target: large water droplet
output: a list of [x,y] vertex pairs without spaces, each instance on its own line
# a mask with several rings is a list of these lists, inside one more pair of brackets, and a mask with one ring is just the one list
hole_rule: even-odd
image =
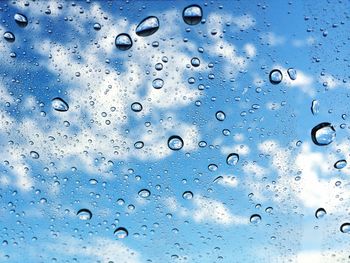
[[92,214],[90,210],[86,209],[80,209],[77,213],[78,216],[80,220],[90,220],[92,218]]
[[193,193],[190,191],[185,191],[182,196],[184,199],[188,200],[193,198]]
[[184,143],[181,137],[177,135],[173,135],[169,137],[168,142],[168,147],[172,150],[176,151],[181,149],[183,147]]
[[125,33],[120,33],[115,39],[115,43],[116,47],[120,50],[125,51],[131,48],[132,46],[132,40],[129,35]]
[[282,81],[283,77],[282,72],[278,69],[274,69],[270,72],[269,76],[270,82],[275,85],[280,83]]
[[33,159],[39,159],[40,156],[39,155],[36,151],[32,151],[31,150],[30,155],[32,158]]
[[60,112],[64,112],[68,111],[69,107],[67,103],[62,99],[58,97],[55,97],[57,98],[52,99],[52,105],[53,109]]
[[216,115],[216,119],[220,121],[224,121],[226,117],[225,113],[222,111],[217,111],[215,117]]
[[261,220],[261,216],[258,214],[253,214],[250,218],[250,222],[256,224],[260,222]]
[[152,83],[153,88],[157,89],[161,89],[163,87],[164,83],[163,79],[157,78],[153,80]]
[[340,231],[344,233],[350,233],[350,223],[343,223],[340,228]]
[[146,37],[151,35],[155,33],[159,28],[159,21],[157,17],[153,16],[149,16],[140,22],[135,31],[138,36]]
[[183,19],[186,24],[191,25],[195,25],[201,22],[203,13],[202,12],[202,8],[198,5],[191,5],[184,8],[183,13]]
[[14,16],[15,22],[21,27],[26,27],[28,25],[28,21],[26,16],[22,14],[18,13],[17,12]]
[[122,239],[127,237],[128,235],[128,230],[126,228],[122,227],[118,227],[114,232],[114,234],[118,239]]
[[334,140],[336,136],[336,132],[334,128],[331,124],[327,122],[324,122],[317,125],[313,128],[311,132],[311,136],[312,140],[316,145],[321,146],[329,145]]
[[134,112],[138,112],[142,111],[143,107],[141,103],[137,102],[135,102],[131,104],[131,108]]
[[144,147],[144,143],[142,141],[138,141],[134,143],[134,147],[137,149],[142,149]]
[[288,74],[291,80],[296,80],[297,76],[297,71],[293,68],[289,68],[287,71]]
[[15,36],[12,32],[6,31],[3,35],[4,39],[9,42],[14,42],[15,40]]
[[150,192],[148,189],[143,189],[139,191],[138,194],[140,197],[145,198],[149,197],[151,193]]
[[93,28],[95,29],[93,30],[99,31],[101,28],[101,24],[99,23],[94,23]]
[[319,101],[317,100],[313,100],[311,106],[311,111],[313,115],[317,115],[319,112]]
[[200,66],[200,62],[199,58],[195,57],[194,56],[191,60],[191,64],[193,67],[197,67]]
[[236,153],[231,153],[227,156],[226,161],[227,164],[233,166],[231,165],[236,165],[238,163],[239,159],[239,155]]
[[315,217],[318,219],[323,217],[327,214],[325,209],[323,208],[318,208],[315,213]]
[[343,160],[339,160],[334,164],[334,168],[339,169],[343,169],[345,166],[346,168],[347,162],[345,159],[341,159]]
[[208,170],[212,172],[213,172],[217,171],[218,167],[216,164],[209,164],[208,166]]

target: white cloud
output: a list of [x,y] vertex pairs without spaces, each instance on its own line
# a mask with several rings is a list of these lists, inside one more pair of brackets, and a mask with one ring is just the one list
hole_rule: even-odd
[[276,35],[275,33],[271,32],[265,32],[267,33],[262,33],[260,36],[262,43],[267,44],[272,46],[276,46],[284,44],[286,40],[285,41],[285,37]]

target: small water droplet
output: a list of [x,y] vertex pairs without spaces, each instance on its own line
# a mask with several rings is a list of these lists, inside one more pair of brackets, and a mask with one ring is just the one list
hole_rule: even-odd
[[344,233],[350,233],[350,223],[343,223],[340,228],[340,231]]
[[168,142],[168,147],[172,150],[176,151],[181,149],[183,147],[184,143],[181,137],[177,135],[173,135],[169,137]]
[[321,146],[330,145],[328,144],[332,143],[336,136],[336,132],[334,128],[331,124],[332,123],[324,122],[317,125],[313,128],[311,132],[311,136],[312,140],[316,145]]
[[239,160],[239,155],[236,153],[231,153],[227,156],[226,161],[227,164],[232,166],[237,164]]
[[93,26],[94,30],[99,31],[101,28],[101,24],[97,23],[96,24],[95,22]]
[[323,217],[327,214],[325,209],[323,208],[318,208],[315,213],[315,216],[318,220],[319,219]]
[[219,167],[215,164],[209,164],[208,166],[208,170],[212,172],[215,172],[218,168]]
[[15,40],[15,36],[12,32],[6,31],[3,35],[4,39],[9,42],[14,42]]
[[31,158],[34,159],[39,159],[40,156],[39,155],[36,151],[31,151],[30,154]]
[[99,182],[95,179],[90,179],[89,182],[91,185],[95,185]]
[[191,65],[194,67],[199,67],[200,66],[200,62],[199,58],[195,57],[194,56],[191,60]]
[[290,79],[292,80],[296,80],[297,76],[297,71],[293,68],[289,68],[287,71],[288,74]]
[[53,109],[60,112],[64,112],[68,111],[69,107],[67,103],[62,99],[58,97],[55,97],[57,98],[52,99],[52,105]]
[[119,227],[114,231],[114,235],[119,239],[123,239],[127,237],[128,235],[128,231],[126,228],[122,227]]
[[157,89],[161,89],[163,87],[164,83],[163,79],[157,78],[153,80],[152,83],[153,88]]
[[254,224],[256,224],[260,222],[261,220],[261,216],[258,214],[253,214],[250,218],[250,222]]
[[135,141],[134,147],[137,149],[142,149],[144,147],[144,143],[141,141],[137,141],[136,143]]
[[203,14],[202,9],[199,5],[191,5],[184,8],[182,16],[185,23],[189,25],[195,25],[201,22]]
[[222,111],[217,111],[215,117],[216,115],[216,119],[220,121],[224,121],[226,117],[225,113]]
[[148,198],[151,194],[149,190],[147,189],[143,189],[139,191],[138,194],[140,197],[144,198]]
[[115,43],[116,47],[120,50],[125,51],[131,48],[133,43],[132,44],[132,40],[129,35],[125,33],[120,33],[115,39]]
[[182,196],[184,199],[189,200],[193,198],[193,193],[190,191],[185,191]]
[[26,27],[28,25],[28,21],[26,16],[22,14],[18,13],[17,12],[14,16],[15,22],[21,27]]
[[157,17],[153,16],[150,16],[142,20],[136,28],[136,33],[138,36],[145,37],[149,36],[155,33],[159,28],[159,21]]
[[92,218],[92,214],[90,210],[86,209],[80,209],[77,213],[78,216],[80,220],[90,220]]
[[272,207],[267,207],[265,210],[266,213],[272,213],[273,209]]
[[131,104],[131,107],[132,111],[137,112],[138,112],[142,111],[143,107],[141,103],[137,102],[135,102]]
[[347,162],[345,159],[341,159],[343,160],[339,160],[334,164],[334,168],[339,169],[343,169],[345,166],[346,168]]
[[270,72],[269,76],[270,82],[275,85],[280,83],[282,81],[283,77],[282,72],[278,69],[274,69]]
[[311,104],[311,111],[313,115],[317,115],[319,112],[319,101],[317,100],[313,100]]

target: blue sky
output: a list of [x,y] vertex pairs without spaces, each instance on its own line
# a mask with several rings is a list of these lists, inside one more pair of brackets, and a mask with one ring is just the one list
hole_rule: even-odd
[[[1,1],[0,6],[0,36],[9,31],[15,35],[15,42],[10,42],[1,37],[0,122],[1,161],[0,186],[0,254],[1,262],[97,262],[312,262],[346,262],[348,258],[349,234],[340,232],[340,226],[349,221],[349,168],[335,169],[334,162],[349,156],[348,108],[349,84],[347,52],[348,36],[348,3],[269,1],[264,2],[238,1],[203,2],[199,1],[34,1]],[[317,146],[312,142],[310,134],[312,128],[322,122],[330,122],[336,131],[335,141],[326,146]],[[135,34],[136,26],[148,16],[157,16],[160,28],[153,34],[145,37]],[[192,4],[198,4],[203,10],[203,19],[198,25],[187,25],[182,18],[183,9]],[[122,33],[128,34],[134,44],[125,51],[115,48],[115,37]],[[173,152],[166,143],[172,135],[179,135],[184,143],[182,149]],[[68,111],[55,111],[51,101],[58,96],[69,105]],[[272,69],[279,69],[284,76],[281,83],[274,85],[268,80]],[[20,27],[14,19],[16,12],[28,17],[28,26]],[[87,208],[92,214],[91,220],[81,220],[76,212]],[[231,166],[225,162],[231,152],[239,155],[238,164]],[[127,228],[128,237],[118,238],[114,233],[117,228]],[[310,109],[313,99],[319,102],[319,112],[313,115]],[[165,82],[159,90],[152,87],[153,80],[158,78]],[[135,101],[143,105],[140,112],[131,111],[131,105]],[[286,74],[289,68],[296,69],[297,77],[294,81]],[[314,212],[323,207],[328,214],[317,219]],[[256,225],[249,220],[255,213],[262,218]],[[151,195],[144,199],[137,194],[146,188]],[[193,57],[199,58],[200,64],[197,68],[190,64]],[[215,115],[220,110],[227,117],[220,122]],[[193,192],[193,199],[182,198],[185,191]],[[138,150],[133,145],[140,140],[145,144]],[[93,29],[96,22],[102,26],[100,30]],[[39,158],[33,158],[32,151],[38,152]]]

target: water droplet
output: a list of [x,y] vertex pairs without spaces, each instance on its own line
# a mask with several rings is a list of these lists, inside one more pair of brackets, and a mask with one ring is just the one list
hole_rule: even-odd
[[232,166],[237,164],[239,160],[239,155],[236,153],[231,153],[227,156],[226,161],[227,164]]
[[270,72],[269,76],[270,82],[275,85],[280,83],[282,81],[283,77],[282,72],[278,69],[274,69]]
[[215,164],[209,164],[208,166],[208,170],[212,172],[215,172],[218,168],[219,167]]
[[39,159],[40,156],[39,155],[36,151],[31,151],[30,154],[31,158],[34,159]]
[[22,14],[18,13],[17,12],[14,16],[15,22],[21,27],[26,27],[28,25],[28,21],[26,16]]
[[287,71],[288,74],[291,80],[296,80],[297,76],[297,71],[293,68],[289,68]]
[[9,42],[14,42],[15,40],[15,36],[12,32],[6,31],[3,35],[4,39]]
[[194,56],[191,60],[191,64],[193,67],[197,67],[200,66],[200,62],[199,58],[195,57]]
[[220,121],[224,121],[226,117],[225,113],[222,111],[217,111],[215,117],[216,115],[216,119]]
[[202,8],[198,5],[191,5],[184,8],[182,16],[185,23],[189,25],[195,25],[201,22],[203,13],[202,12]]
[[90,220],[92,216],[92,214],[90,210],[86,209],[80,209],[77,213],[78,216],[80,220]]
[[311,111],[313,115],[317,115],[319,112],[319,101],[317,100],[313,100],[311,106]]
[[323,208],[318,208],[315,213],[315,217],[318,219],[323,217],[327,214],[325,209]]
[[132,41],[129,35],[125,33],[120,33],[115,39],[115,43],[116,47],[120,50],[125,51],[131,48],[132,46]]
[[55,110],[60,112],[64,112],[68,111],[69,107],[67,103],[62,99],[58,97],[57,97],[53,99],[52,100],[52,106]]
[[316,145],[321,146],[329,145],[334,140],[336,136],[336,132],[334,128],[331,124],[327,122],[324,122],[317,125],[313,128],[311,132],[311,136],[312,140]]
[[347,162],[345,159],[341,159],[343,160],[339,160],[334,164],[334,168],[339,169],[343,169],[345,166],[346,168]]
[[137,149],[142,149],[144,147],[144,143],[141,141],[137,141],[136,143],[135,141],[134,147]]
[[168,147],[172,150],[176,151],[181,149],[183,147],[184,143],[181,137],[177,135],[173,135],[169,137],[168,142]]
[[122,239],[127,237],[128,235],[128,230],[126,228],[122,227],[118,227],[114,232],[114,234],[118,239]]
[[272,207],[267,207],[265,210],[266,213],[272,213],[273,209]]
[[149,190],[147,189],[143,189],[139,191],[138,194],[140,197],[145,198],[149,197],[151,194]]
[[89,182],[91,185],[95,185],[99,182],[95,179],[90,179]]
[[96,22],[93,26],[94,30],[99,31],[101,28],[101,24],[97,23]]
[[159,21],[157,17],[153,16],[149,16],[140,22],[135,31],[138,36],[145,37],[149,36],[155,33],[159,28]]
[[143,107],[141,103],[137,102],[135,102],[131,104],[131,107],[132,111],[137,112],[138,112],[142,111]]
[[260,222],[261,220],[261,216],[258,214],[253,214],[250,218],[250,222],[254,224],[256,224]]
[[182,196],[184,199],[189,200],[193,198],[193,193],[190,191],[185,191]]
[[344,233],[350,233],[350,223],[343,223],[340,228],[340,231]]
[[161,89],[163,87],[164,83],[163,79],[157,78],[158,79],[154,79],[152,82],[152,84],[153,88],[157,89]]

